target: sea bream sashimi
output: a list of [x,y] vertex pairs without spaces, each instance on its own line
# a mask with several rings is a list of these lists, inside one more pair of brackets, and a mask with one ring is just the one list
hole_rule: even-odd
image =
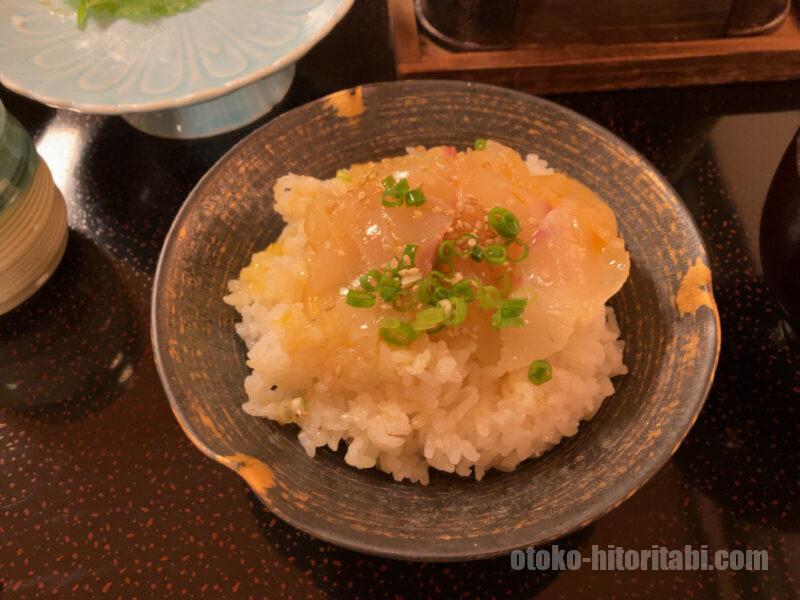
[[[410,148],[406,155],[353,166],[325,182],[326,194],[320,194],[305,207],[303,225],[308,242],[305,260],[306,284],[300,295],[309,313],[320,315],[342,327],[372,328],[378,341],[409,346],[421,335],[448,340],[464,336],[479,340],[475,358],[485,365],[498,365],[507,371],[543,359],[562,349],[579,321],[587,318],[621,288],[629,273],[629,257],[610,208],[583,184],[560,173],[533,174],[517,151],[491,141],[459,153],[453,147]],[[288,192],[303,179],[289,175],[277,183]],[[515,226],[503,231],[498,214]]]
[[263,251],[255,253],[237,279],[231,280],[225,300],[243,317],[235,329],[247,346],[246,413],[299,427],[298,440],[311,457],[323,446],[335,451],[346,445],[344,461],[357,468],[378,468],[398,479],[429,483],[428,468],[480,479],[489,469],[512,470],[524,459],[542,454],[591,418],[614,389],[612,378],[625,373],[622,342],[613,309],[605,304],[628,277],[629,257],[612,212],[587,186],[501,144],[481,139],[462,152],[451,146],[408,148],[405,155],[352,166],[325,180],[291,174],[279,179],[274,188],[274,208],[286,224],[279,237]]

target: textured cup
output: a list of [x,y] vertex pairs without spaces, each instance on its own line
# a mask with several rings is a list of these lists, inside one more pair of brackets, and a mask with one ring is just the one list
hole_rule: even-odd
[[43,285],[54,271],[63,256],[67,240],[67,214],[63,197],[55,185],[47,165],[38,156],[26,131],[0,104],[0,316],[24,301]]
[[[251,134],[222,158],[197,185],[177,216],[163,248],[153,292],[152,334],[157,366],[174,412],[189,438],[207,455],[238,472],[271,511],[295,526],[325,540],[365,552],[406,559],[453,560],[494,556],[522,546],[538,545],[585,526],[633,495],[665,462],[682,441],[699,412],[711,383],[719,350],[719,324],[703,244],[691,216],[670,187],[645,159],[608,131],[553,103],[511,90],[466,82],[411,81],[367,86],[334,94],[282,115]],[[489,472],[482,481],[433,472],[429,486],[397,482],[377,470],[357,470],[344,463],[343,454],[322,450],[311,460],[296,439],[297,428],[247,416],[243,411],[246,350],[234,331],[237,313],[222,301],[227,282],[279,233],[284,225],[272,207],[272,187],[278,177],[288,172],[331,178],[339,167],[402,153],[406,146],[448,144],[463,148],[479,137],[495,139],[522,152],[534,152],[598,192],[614,210],[632,258],[631,277],[613,301],[626,344],[625,359],[631,373],[616,380],[617,390],[591,422],[540,458],[523,462],[513,473]]]

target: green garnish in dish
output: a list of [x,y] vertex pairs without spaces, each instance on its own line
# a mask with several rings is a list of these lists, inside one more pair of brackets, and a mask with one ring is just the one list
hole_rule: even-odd
[[499,207],[494,207],[489,212],[487,216],[488,223],[498,234],[507,239],[515,239],[520,232],[521,228],[520,223],[516,216],[506,209]]
[[351,306],[363,308],[374,306],[375,302],[375,298],[374,295],[368,292],[359,290],[349,289],[346,296],[346,303]]
[[90,16],[106,16],[124,18],[140,18],[169,16],[195,7],[201,0],[75,0],[78,26],[82,26]]
[[494,328],[499,328],[520,327],[525,324],[521,316],[527,304],[527,299],[517,298],[509,298],[511,299],[501,301],[492,317],[492,324]]
[[409,207],[417,207],[425,204],[426,200],[424,193],[420,187],[411,189],[407,179],[403,178],[398,181],[391,175],[385,178],[382,182],[383,189],[382,196],[382,206],[391,208],[401,206],[404,204]]
[[[521,229],[519,221],[513,213],[501,207],[495,207],[488,212],[486,218],[491,228],[506,241],[502,243],[489,243],[483,249],[478,243],[479,239],[476,233],[465,233],[454,239],[444,239],[437,248],[432,269],[426,276],[415,264],[418,247],[414,244],[406,244],[400,254],[380,269],[371,269],[358,278],[361,289],[348,289],[346,303],[354,307],[373,308],[379,297],[384,302],[377,307],[383,310],[393,309],[399,312],[410,313],[407,322],[397,318],[383,319],[380,329],[380,337],[390,345],[401,346],[410,344],[422,333],[433,334],[447,327],[457,327],[466,321],[470,303],[476,302],[480,309],[492,311],[491,324],[496,329],[522,327],[525,322],[522,316],[528,301],[524,298],[510,298],[512,287],[509,263],[520,262],[528,256],[528,245],[517,237]],[[456,262],[468,258],[480,262],[484,260],[492,267],[505,267],[496,279],[494,285],[488,285],[478,279],[465,278],[456,268]],[[406,178],[397,181],[392,175],[383,180],[383,204],[394,207],[407,203],[411,191]],[[509,248],[514,253],[509,257]]]
[[485,254],[485,258],[488,263],[493,266],[497,266],[502,264],[506,261],[507,255],[507,251],[505,246],[495,244],[491,244],[486,246],[484,250]]
[[380,284],[382,273],[376,269],[372,269],[358,279],[363,290],[367,292],[375,292]]
[[475,140],[474,145],[474,149],[479,151],[485,149],[487,145],[487,140],[482,138],[479,138]]
[[[507,257],[510,262],[520,262],[527,258],[529,251],[529,245],[516,238],[509,240],[504,244],[507,251]],[[511,251],[513,247],[521,248],[520,252],[517,256],[512,256]]]
[[405,346],[411,343],[417,338],[418,334],[408,323],[403,322],[396,318],[385,318],[381,323],[379,331],[379,335],[387,344],[395,346]]
[[552,377],[552,365],[546,360],[535,360],[530,364],[528,372],[528,378],[531,383],[538,386],[549,381]]
[[455,242],[452,240],[445,240],[439,245],[437,252],[437,256],[441,259],[446,260],[450,260],[455,256],[459,255]]

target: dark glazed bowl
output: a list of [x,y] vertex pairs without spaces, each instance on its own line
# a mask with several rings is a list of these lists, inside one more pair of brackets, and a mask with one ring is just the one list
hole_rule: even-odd
[[[720,332],[704,247],[693,220],[668,183],[640,155],[608,131],[553,103],[503,88],[461,82],[411,81],[364,86],[325,97],[272,120],[229,151],[196,186],[177,216],[162,251],[153,294],[153,341],[158,369],[175,415],[191,440],[210,457],[239,472],[272,513],[314,536],[352,549],[395,558],[444,561],[487,557],[552,540],[589,524],[630,497],[668,460],[695,421],[711,384],[719,350]],[[377,470],[358,470],[344,464],[343,456],[324,450],[310,460],[296,439],[297,428],[247,416],[239,407],[246,399],[242,383],[248,372],[244,346],[233,331],[237,313],[222,301],[227,282],[260,250],[276,238],[284,225],[272,208],[272,188],[276,178],[288,172],[331,178],[339,167],[401,153],[410,145],[450,144],[463,148],[479,137],[495,139],[522,152],[532,151],[600,193],[615,211],[633,260],[630,279],[614,300],[626,345],[625,359],[631,373],[618,379],[617,392],[579,432],[539,459],[528,460],[512,473],[491,472],[481,481],[433,472],[430,486],[397,482]]]

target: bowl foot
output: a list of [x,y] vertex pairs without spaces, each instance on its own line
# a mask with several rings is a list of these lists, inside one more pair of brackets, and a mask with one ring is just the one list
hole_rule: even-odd
[[270,111],[287,93],[294,77],[295,66],[291,65],[279,72],[238,89],[226,95],[207,101],[167,110],[124,114],[123,118],[136,129],[155,136],[174,139],[192,139],[208,137],[228,132],[249,124]]

